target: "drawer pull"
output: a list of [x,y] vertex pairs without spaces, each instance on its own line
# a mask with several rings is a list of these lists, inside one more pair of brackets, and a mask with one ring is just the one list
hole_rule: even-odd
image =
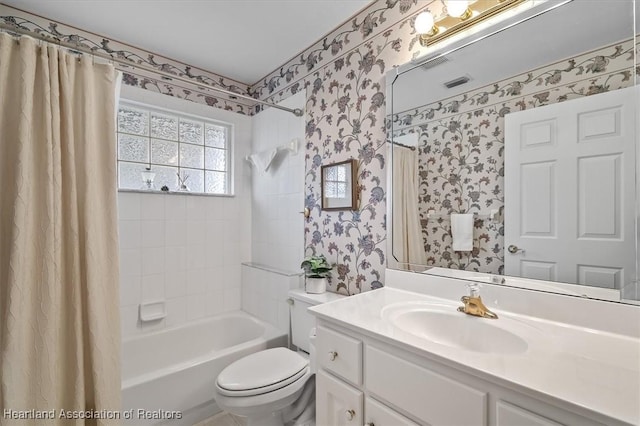
[[334,351],[330,351],[332,352],[329,352],[329,358],[332,362],[333,361],[338,357],[338,353]]
[[368,422],[364,424],[366,425],[364,426],[375,426],[373,422]]
[[352,421],[355,417],[355,411],[353,410],[347,410],[345,414],[346,414],[346,420],[348,421]]

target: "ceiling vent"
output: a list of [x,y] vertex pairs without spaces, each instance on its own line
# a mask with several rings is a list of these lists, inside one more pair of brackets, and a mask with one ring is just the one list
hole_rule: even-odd
[[470,76],[462,76],[444,83],[444,86],[449,89],[468,83],[471,79]]

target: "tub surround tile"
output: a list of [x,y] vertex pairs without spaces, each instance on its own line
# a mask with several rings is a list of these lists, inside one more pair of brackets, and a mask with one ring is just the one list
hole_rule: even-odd
[[187,219],[189,222],[194,221],[202,221],[206,219],[206,203],[207,205],[206,197],[193,197],[189,196],[191,197],[187,197],[186,205],[186,209]]
[[141,329],[139,325],[138,314],[138,305],[132,306],[124,306],[120,308],[121,332],[122,337],[124,338],[140,333]]
[[220,290],[214,290],[206,292],[205,303],[205,312],[207,316],[217,315],[225,311],[225,306],[224,291]]
[[119,193],[118,200],[118,214],[119,220],[137,220],[141,219],[140,194],[134,193]]
[[165,222],[158,220],[151,220],[147,221],[142,221],[140,228],[140,247],[146,248],[147,247],[163,247],[165,244]]
[[165,246],[186,246],[187,242],[187,224],[186,220],[167,220],[165,223]]
[[232,288],[226,288],[224,291],[224,311],[233,311],[241,309],[241,302],[240,285]]
[[187,271],[185,270],[177,271],[179,270],[173,270],[165,273],[165,296],[168,301],[175,298],[179,298],[187,295]]
[[207,222],[203,220],[198,221],[191,221],[187,222],[187,245],[191,246],[196,245],[204,245],[206,236],[207,226]]
[[141,251],[139,248],[123,249],[121,248],[119,252],[120,264],[120,272],[121,276],[132,276],[130,275],[140,276],[142,272],[141,261]]
[[145,221],[154,220],[164,220],[165,198],[164,194],[139,194],[141,198],[140,205],[141,215],[141,219]]
[[187,293],[189,296],[194,295],[201,295],[205,293],[207,288],[206,283],[205,269],[188,269],[187,272]]
[[200,294],[193,295],[187,295],[187,320],[196,320],[205,317],[206,313],[205,308],[205,301],[204,297]]
[[119,220],[119,231],[120,249],[135,249],[140,247],[141,239],[141,222],[138,220]]
[[141,277],[137,275],[124,275],[120,277],[120,298],[122,307],[127,306],[136,306],[140,303],[142,295]]
[[142,276],[141,282],[142,288],[142,302],[151,302],[160,301],[165,299],[165,275],[161,273],[154,274],[146,275]]
[[165,252],[165,272],[176,271],[185,271],[187,268],[187,246],[168,246],[164,248]]
[[165,202],[165,219],[168,221],[185,221],[187,217],[186,212],[186,202],[187,196],[177,195],[172,195],[170,202]]
[[166,305],[167,310],[166,325],[168,327],[175,326],[186,322],[187,318],[187,297],[180,297],[176,298],[167,300]]
[[150,248],[145,248],[141,249],[142,267],[142,275],[158,274],[164,272],[164,265],[165,253],[163,247],[154,247]]

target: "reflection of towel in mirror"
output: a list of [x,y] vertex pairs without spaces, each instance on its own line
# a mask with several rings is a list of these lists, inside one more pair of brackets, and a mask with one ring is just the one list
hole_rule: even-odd
[[272,162],[278,151],[275,147],[274,149],[260,152],[255,154],[251,154],[249,157],[249,161],[253,164],[260,173],[266,172],[269,168]]
[[451,226],[451,231],[453,239],[452,249],[455,251],[473,251],[473,234],[474,214],[451,214],[450,220]]

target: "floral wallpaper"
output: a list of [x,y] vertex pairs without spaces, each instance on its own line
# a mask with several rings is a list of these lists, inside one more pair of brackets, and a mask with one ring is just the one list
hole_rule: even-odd
[[[387,252],[386,186],[387,162],[385,120],[386,89],[384,76],[391,68],[407,61],[420,47],[411,21],[426,3],[406,0],[375,1],[356,17],[249,89],[263,99],[278,101],[302,90],[306,90],[306,207],[313,211],[305,226],[305,254],[323,254],[336,265],[329,290],[346,294],[354,294],[383,286]],[[358,161],[359,207],[354,211],[321,211],[320,165],[343,161],[354,157]],[[441,7],[441,2],[433,2],[435,14]]]
[[[419,133],[419,213],[423,229],[422,233],[429,265],[498,274],[502,274],[504,265],[504,229],[502,212],[504,207],[504,117],[509,113],[632,86],[634,65],[633,44],[630,40],[519,75],[469,92],[393,115],[394,134]],[[500,212],[498,220],[476,219],[474,226],[474,247],[472,252],[453,252],[449,220],[442,218],[427,218],[430,210],[440,214],[475,212],[487,216],[493,208]]]
[[173,75],[193,80],[193,84],[182,83],[157,74],[115,64],[116,68],[123,72],[123,83],[130,85],[195,102],[244,114],[253,114],[257,110],[251,101],[234,99],[224,94],[206,89],[201,83],[215,86],[235,93],[248,94],[247,85],[213,73],[167,58],[161,57],[152,53],[59,23],[0,4],[0,23],[7,24],[16,28],[33,32],[45,36],[53,41],[60,41],[77,44],[85,48],[120,59],[125,59],[135,64],[142,64]]

